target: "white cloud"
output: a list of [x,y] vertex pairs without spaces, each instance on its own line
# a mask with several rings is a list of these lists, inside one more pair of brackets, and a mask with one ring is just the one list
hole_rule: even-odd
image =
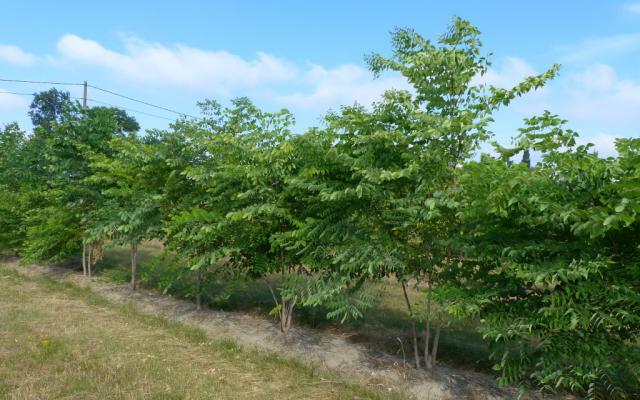
[[[523,81],[525,78],[540,74],[533,66],[523,59],[518,57],[505,57],[497,66],[489,68],[484,75],[474,77],[472,84],[485,84],[507,89],[511,88]],[[520,115],[524,115],[528,116],[539,113],[550,107],[549,102],[549,97],[551,93],[549,87],[543,87],[527,94],[520,98],[516,98],[512,103],[510,110],[515,111]]]
[[9,45],[0,45],[0,61],[20,66],[29,66],[35,64],[36,57],[32,54],[25,52],[17,46]]
[[582,136],[578,138],[577,143],[580,145],[585,145],[589,143],[594,145],[593,149],[597,152],[600,157],[616,156],[617,152],[615,148],[615,142],[616,136],[610,134],[604,133],[599,133],[594,135],[588,136]]
[[[56,54],[50,58],[56,66],[85,67],[104,70],[111,77],[133,84],[192,91],[201,96],[236,96],[250,93],[253,98],[273,103],[280,103],[293,109],[319,112],[345,104],[357,103],[368,105],[379,98],[382,93],[390,88],[411,89],[403,77],[392,72],[375,80],[365,67],[354,64],[343,64],[332,68],[315,64],[303,66],[261,51],[249,59],[223,50],[213,51],[181,45],[167,45],[148,42],[135,38],[123,38],[123,50],[110,49],[96,41],[69,34],[58,39]],[[594,122],[620,125],[640,122],[640,82],[619,78],[612,67],[602,64],[595,64],[585,70],[565,73],[549,86],[514,101],[507,113],[516,119],[537,114],[546,108],[579,124]],[[525,60],[517,57],[506,57],[489,69],[485,75],[474,78],[474,83],[484,83],[506,88],[514,86],[523,79],[540,72]],[[620,49],[640,43],[640,33],[587,41],[602,51],[609,49]],[[15,62],[30,63],[37,58],[13,46],[1,46],[0,57],[9,53]],[[574,53],[573,57],[586,57],[586,53],[582,54]],[[5,96],[5,108],[8,101]]]
[[[213,95],[237,95],[240,89],[252,88],[254,98],[265,95],[288,105],[306,108],[327,107],[358,102],[368,104],[390,87],[407,87],[404,79],[384,77],[375,81],[365,68],[352,64],[347,64],[329,69],[319,65],[301,68],[290,62],[259,51],[254,59],[248,60],[226,51],[208,51],[183,45],[167,46],[130,37],[124,39],[124,51],[120,52],[108,49],[95,41],[69,34],[62,37],[57,44],[58,55],[49,59],[55,65],[84,65],[98,67],[125,81],[153,85],[170,86],[207,93]],[[302,90],[290,89],[299,86]]]
[[29,103],[25,98],[18,95],[13,94],[9,93],[2,93],[6,91],[4,89],[0,89],[0,110],[25,108],[28,107]]
[[568,76],[566,83],[566,88],[568,96],[566,109],[567,115],[570,119],[574,119],[586,122],[590,121],[614,124],[628,124],[640,122],[640,83],[629,80],[620,79],[612,67],[604,64],[596,64],[578,73]]
[[100,43],[69,34],[62,37],[57,44],[59,56],[54,58],[55,62],[63,64],[68,63],[81,64],[103,68],[120,79],[132,82],[159,85],[167,85],[202,91],[209,91],[219,95],[227,95],[233,89],[239,87],[253,87],[266,84],[289,81],[298,74],[296,67],[289,62],[259,51],[254,59],[248,60],[223,50],[219,51],[207,51],[183,45],[169,47],[156,43],[150,43],[134,38],[125,38],[125,52],[119,52],[105,48]]
[[330,69],[318,65],[314,65],[304,73],[303,83],[307,90],[285,95],[278,96],[277,100],[281,101],[287,104],[305,108],[317,108],[324,109],[335,106],[352,104],[356,102],[360,104],[367,105],[380,98],[383,93],[391,88],[400,89],[410,89],[405,79],[399,76],[392,76],[388,75],[375,79],[367,69],[353,64],[346,64]]
[[640,2],[636,2],[638,3],[631,3],[626,5],[625,8],[628,11],[632,13],[640,14]]
[[475,77],[472,83],[477,84],[486,84],[504,88],[511,88],[520,82],[525,78],[537,74],[534,68],[523,59],[516,57],[505,57],[499,68],[490,67],[484,75]]
[[622,55],[627,54],[635,49],[640,48],[640,33],[633,33],[629,34],[623,34],[604,37],[590,38],[576,45],[568,46],[558,49],[563,53],[562,60],[564,63],[581,61],[586,61],[596,59],[601,59],[615,55]]

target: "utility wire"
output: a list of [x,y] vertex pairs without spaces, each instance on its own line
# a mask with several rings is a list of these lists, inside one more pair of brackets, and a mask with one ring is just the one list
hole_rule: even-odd
[[[36,95],[35,93],[21,92],[4,91],[0,91],[0,94],[11,94],[15,95],[32,96]],[[81,100],[84,98],[80,97],[75,97],[71,96],[68,98],[75,100]]]
[[[154,104],[127,96],[110,90],[87,84],[87,86],[97,90],[135,102],[159,109],[179,115],[193,118],[197,118],[195,116],[177,111],[172,109]],[[84,83],[66,82],[39,81],[33,80],[1,79],[0,77],[0,82],[30,83],[35,84],[67,85],[74,86],[84,86]],[[143,113],[145,112],[137,111]]]
[[109,106],[114,107],[128,111],[145,115],[149,116],[163,119],[171,121],[174,121],[174,119],[142,111],[134,109],[126,108],[102,101],[89,98],[88,97],[87,101],[96,103]]
[[[131,112],[137,113],[153,117],[163,119],[170,121],[174,121],[174,119],[146,112],[139,110],[123,107],[102,101],[88,98],[87,101],[105,105],[125,110]],[[34,96],[34,93],[18,92],[4,91],[0,91],[0,94],[9,94],[27,96]],[[70,97],[71,99],[78,100],[82,100],[82,97]]]
[[124,95],[105,89],[91,85],[87,85],[94,89],[120,97],[149,106],[153,107],[176,114],[183,116],[187,116],[193,118],[197,118],[193,116],[185,113],[180,112],[164,107],[160,106],[144,101],[140,100]]
[[83,83],[65,82],[60,82],[40,81],[26,80],[4,79],[0,78],[0,81],[5,82],[27,83],[38,84],[43,84],[62,85],[79,86],[83,86]]
[[7,94],[20,95],[31,96],[35,95],[33,93],[19,92],[4,91],[0,91],[0,94]]

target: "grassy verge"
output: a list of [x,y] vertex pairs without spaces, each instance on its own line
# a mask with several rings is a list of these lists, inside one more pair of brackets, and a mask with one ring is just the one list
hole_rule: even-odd
[[5,269],[0,269],[0,398],[75,399],[274,399],[344,399],[401,397],[396,394],[384,394],[359,385],[349,383],[295,362],[262,352],[244,349],[232,341],[211,339],[202,331],[163,319],[142,314],[130,307],[113,304],[88,289],[46,278],[29,278]]

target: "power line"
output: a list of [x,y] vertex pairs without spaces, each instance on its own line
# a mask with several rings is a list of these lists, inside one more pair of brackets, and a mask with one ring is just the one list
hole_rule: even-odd
[[4,91],[0,91],[0,94],[7,94],[20,95],[31,96],[35,95],[33,93],[19,92]]
[[[35,96],[36,94],[37,93],[20,92],[4,91],[0,91],[0,94],[11,94],[16,95],[31,96]],[[82,100],[82,97],[75,97],[71,96],[68,98],[75,100]]]
[[[139,110],[124,107],[102,101],[88,98],[87,101],[109,106],[125,110],[131,112],[137,113],[153,117],[163,119],[170,121],[174,121],[174,119],[162,116],[155,114],[149,113]],[[9,94],[27,96],[34,96],[34,93],[18,92],[4,91],[0,91],[0,94]],[[78,100],[82,100],[82,97],[70,97],[71,99]]]
[[[198,118],[194,116],[165,107],[147,102],[142,100],[136,99],[126,95],[92,85],[87,85],[87,86],[100,91],[116,96],[132,101],[169,112],[179,115],[194,118]],[[26,80],[8,79],[4,79],[0,78],[0,82],[28,83],[37,84],[65,85],[78,86],[85,86],[85,83],[67,82],[38,81],[34,80]]]
[[153,107],[176,114],[183,116],[187,116],[192,118],[196,118],[194,116],[164,107],[160,106],[144,101],[140,100],[124,95],[105,89],[91,85],[87,85],[90,87],[97,90],[101,91],[120,97],[124,98],[128,100],[140,103],[148,106]]
[[84,83],[64,82],[58,82],[42,81],[26,80],[4,79],[0,78],[0,81],[5,82],[25,83],[40,84],[64,85],[77,86],[82,86],[83,84]]
[[138,110],[119,106],[109,103],[102,101],[89,98],[87,100],[90,102],[92,102],[109,106],[119,108],[124,110],[141,114],[149,116],[163,119],[171,121],[174,121],[174,119],[142,111]]

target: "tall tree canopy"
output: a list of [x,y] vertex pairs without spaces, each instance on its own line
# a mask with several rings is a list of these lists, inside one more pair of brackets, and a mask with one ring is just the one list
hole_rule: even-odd
[[30,107],[29,115],[35,128],[41,126],[49,130],[52,128],[52,123],[61,119],[67,109],[72,104],[69,92],[61,91],[56,88],[52,88],[35,94]]

